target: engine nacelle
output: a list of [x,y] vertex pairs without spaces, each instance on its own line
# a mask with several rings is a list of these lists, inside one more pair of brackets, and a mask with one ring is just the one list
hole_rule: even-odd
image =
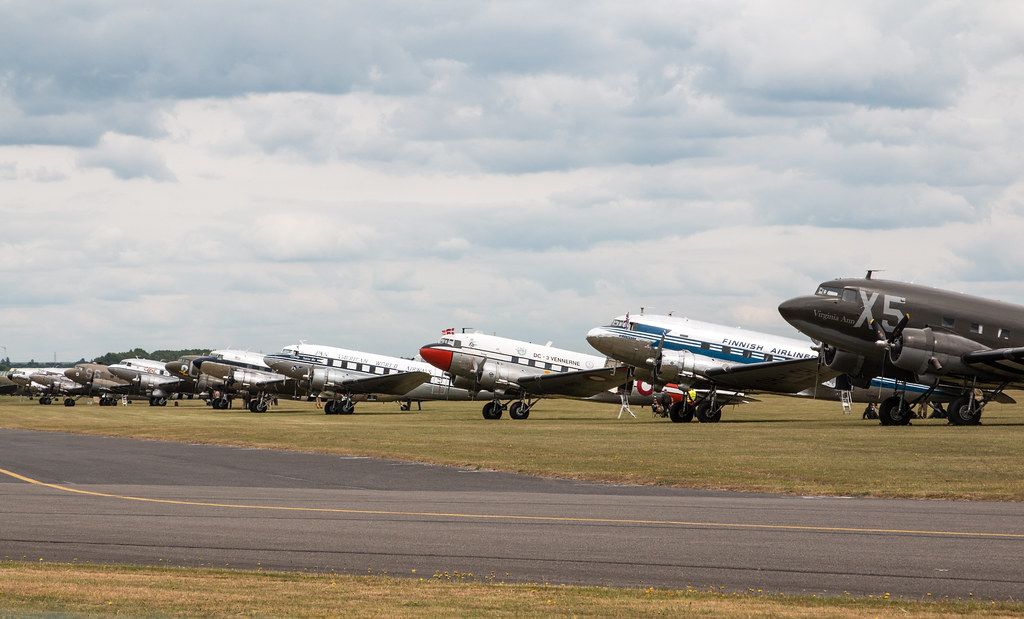
[[314,368],[312,374],[310,385],[314,392],[333,391],[348,377],[345,374],[328,369]]
[[832,370],[856,377],[862,375],[867,364],[867,360],[864,356],[840,350],[832,346],[825,345],[823,351],[822,357],[825,364]]
[[483,364],[482,370],[478,373],[479,379],[476,383],[477,387],[482,390],[490,391],[494,393],[504,393],[507,387],[514,384],[516,380],[530,373],[516,365],[511,365],[499,362],[488,361]]
[[981,350],[988,350],[986,346],[961,336],[942,331],[934,331],[929,327],[922,329],[904,329],[893,343],[889,351],[889,359],[894,366],[914,373],[918,376],[942,376],[952,373],[957,374],[969,372],[969,367],[961,360],[964,354]]
[[[684,351],[680,352],[663,352],[661,367],[657,377],[659,383],[678,383],[683,377],[692,378],[695,370],[694,354]],[[655,363],[656,359],[652,358],[647,360],[647,364],[653,367]]]

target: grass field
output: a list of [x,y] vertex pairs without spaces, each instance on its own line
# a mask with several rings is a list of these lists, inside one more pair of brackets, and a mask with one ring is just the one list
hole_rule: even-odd
[[856,618],[879,617],[1010,617],[1024,612],[1024,605],[947,600],[926,602],[881,598],[803,598],[767,595],[752,590],[748,595],[726,595],[707,591],[553,586],[542,584],[511,585],[464,582],[434,575],[415,578],[239,572],[209,569],[0,563],[0,617],[46,616],[207,617],[211,616],[272,617],[648,617],[704,616],[709,617],[817,617]]
[[[383,457],[551,476],[630,483],[803,494],[1024,501],[1024,414],[1015,406],[989,406],[979,427],[951,427],[941,420],[915,420],[911,427],[882,427],[855,414],[842,416],[839,404],[768,396],[758,403],[726,409],[721,424],[675,424],[637,408],[638,419],[616,419],[619,407],[550,399],[537,405],[527,421],[483,420],[479,403],[424,403],[422,411],[401,412],[395,403],[361,403],[352,416],[325,416],[310,403],[286,402],[262,415],[241,410],[215,411],[197,401],[155,409],[140,401],[126,407],[41,405],[14,397],[0,397],[0,427],[70,432]],[[345,614],[352,616],[673,616],[684,614],[719,616],[952,617],[966,615],[1021,616],[1024,606],[951,600],[925,601],[764,596],[755,591],[736,599],[709,592],[506,585],[482,582],[456,582],[427,574],[420,578],[350,577],[134,567],[55,565],[0,562],[0,615],[59,614],[150,616],[323,616]]]

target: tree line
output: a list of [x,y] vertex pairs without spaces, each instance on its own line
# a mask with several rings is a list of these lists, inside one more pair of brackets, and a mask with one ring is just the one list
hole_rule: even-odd
[[[109,352],[91,360],[91,362],[107,365],[118,363],[124,359],[143,358],[166,362],[173,361],[187,355],[208,355],[212,349],[155,350],[150,352],[140,348],[125,352]],[[0,360],[0,372],[5,372],[15,367],[33,368],[52,367],[72,367],[77,364],[88,362],[83,358],[74,362],[51,362],[31,360],[27,362],[20,362],[12,363],[9,357]]]

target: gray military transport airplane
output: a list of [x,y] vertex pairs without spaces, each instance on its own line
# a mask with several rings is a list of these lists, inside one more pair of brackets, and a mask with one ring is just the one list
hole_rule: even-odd
[[[881,377],[945,387],[959,383],[960,396],[948,405],[948,420],[953,425],[971,425],[979,423],[983,408],[991,401],[1014,402],[1002,392],[1009,386],[1024,387],[1024,307],[1012,304],[904,282],[874,279],[870,270],[866,277],[838,279],[821,283],[814,295],[792,298],[779,305],[779,312],[793,327],[823,344],[822,357],[829,368],[845,373],[860,381]],[[878,416],[883,426],[908,424],[911,416],[907,393],[903,392],[882,401]],[[920,397],[927,400],[930,392]]]

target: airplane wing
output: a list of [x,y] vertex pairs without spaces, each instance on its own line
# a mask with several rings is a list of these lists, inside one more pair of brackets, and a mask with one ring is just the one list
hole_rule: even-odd
[[626,383],[629,379],[626,366],[618,367],[604,367],[593,370],[589,370],[543,374],[519,378],[517,382],[523,390],[532,395],[542,395],[586,398],[593,396]]
[[760,391],[782,393],[796,393],[815,386],[841,374],[823,365],[819,367],[818,357],[726,366],[708,369],[705,374],[719,385],[742,391]]
[[983,365],[997,374],[1018,377],[1024,375],[1024,347],[1016,347],[972,352],[965,354],[962,358],[965,363],[972,366]]
[[430,379],[430,373],[414,371],[395,374],[348,380],[336,384],[351,393],[373,393],[403,395],[407,393]]

